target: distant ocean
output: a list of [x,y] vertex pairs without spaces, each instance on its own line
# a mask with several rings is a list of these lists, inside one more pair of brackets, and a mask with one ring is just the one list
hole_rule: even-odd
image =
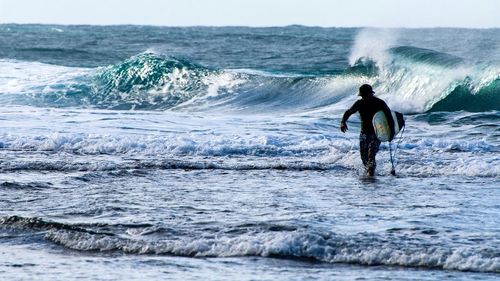
[[[494,280],[500,279],[500,29],[404,29],[326,28],[295,26],[262,28],[234,27],[73,26],[0,24],[0,280]],[[347,134],[340,133],[339,124],[343,112],[357,99],[357,88],[364,83],[372,84],[378,96],[406,116],[407,128],[397,140],[396,177],[390,176],[389,146],[384,142],[377,157],[378,166],[374,180],[364,177],[358,150],[359,118],[352,116]]]

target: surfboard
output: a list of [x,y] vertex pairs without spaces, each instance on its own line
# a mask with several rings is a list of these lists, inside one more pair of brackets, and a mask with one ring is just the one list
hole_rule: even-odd
[[[383,111],[378,111],[374,116],[372,120],[373,127],[378,139],[383,142],[389,141],[391,131],[386,117]],[[405,122],[402,114],[398,112],[392,111],[391,112],[394,122],[394,131],[396,136],[405,125]]]

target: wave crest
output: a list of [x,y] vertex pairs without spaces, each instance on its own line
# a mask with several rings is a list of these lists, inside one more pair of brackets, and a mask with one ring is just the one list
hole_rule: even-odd
[[313,231],[293,231],[254,233],[249,233],[233,237],[220,236],[214,239],[194,238],[181,239],[157,242],[147,242],[140,240],[131,240],[104,235],[96,235],[66,231],[50,231],[44,237],[49,240],[75,250],[86,251],[118,251],[130,254],[163,255],[172,255],[190,257],[219,257],[252,256],[275,257],[302,260],[306,259],[329,263],[343,263],[370,266],[382,265],[439,269],[465,271],[490,272],[500,272],[500,259],[494,256],[495,249],[490,248],[454,247],[450,248],[438,244],[430,246],[419,245],[400,237],[389,243],[384,237],[367,234],[361,234],[357,236],[350,236],[334,234],[324,234]]
[[[204,111],[217,110],[255,112],[304,112],[321,110],[341,112],[351,103],[358,86],[365,83],[373,84],[375,90],[393,109],[407,113],[420,113],[430,111],[477,111],[500,110],[500,68],[495,65],[467,65],[463,59],[441,52],[410,46],[397,46],[382,44],[385,50],[360,48],[356,50],[357,57],[351,55],[352,63],[342,74],[321,76],[313,75],[298,75],[283,73],[269,73],[253,70],[216,70],[207,68],[188,61],[151,53],[141,53],[115,65],[94,69],[80,69],[59,67],[35,63],[0,61],[0,68],[10,72],[16,79],[10,79],[0,86],[0,101],[6,104],[25,104],[48,107],[91,107],[124,110],[132,109],[149,110],[169,110]],[[26,72],[31,77],[26,79]]]
[[98,74],[96,78],[97,84],[92,96],[92,104],[101,107],[116,109],[167,109],[186,101],[197,95],[206,91],[208,84],[204,79],[217,72],[209,70],[185,60],[181,60],[160,56],[150,53],[144,53],[133,57],[121,63],[108,67]]
[[[500,261],[498,250],[491,244],[486,243],[480,247],[464,245],[448,241],[444,236],[430,243],[421,241],[417,236],[432,234],[437,236],[436,230],[420,230],[411,237],[393,232],[381,233],[363,233],[341,234],[301,227],[283,225],[255,226],[247,225],[225,228],[215,235],[198,236],[196,232],[189,234],[181,231],[176,235],[171,231],[167,231],[168,235],[162,234],[162,229],[148,224],[140,225],[73,225],[49,221],[38,218],[29,218],[12,216],[0,218],[0,227],[16,230],[35,232],[43,231],[44,239],[74,250],[85,251],[114,251],[139,255],[170,255],[192,257],[219,257],[252,256],[275,257],[294,259],[307,259],[329,263],[344,263],[369,266],[380,265],[429,268],[451,270],[487,272],[500,272]],[[153,240],[147,236],[151,233],[160,234]],[[119,235],[109,231],[113,230],[123,233]],[[109,229],[102,233],[99,228]]]
[[394,109],[408,113],[420,113],[430,111],[458,111],[463,110],[473,112],[478,112],[492,110],[500,110],[500,67],[493,65],[468,65],[464,59],[448,54],[431,50],[409,46],[399,46],[386,49],[386,56],[373,57],[369,54],[361,55],[348,70],[367,77],[372,77],[375,90]]

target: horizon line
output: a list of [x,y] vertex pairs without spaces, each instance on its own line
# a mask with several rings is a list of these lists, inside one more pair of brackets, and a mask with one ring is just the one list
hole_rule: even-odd
[[220,27],[220,28],[227,27],[239,28],[243,27],[248,28],[276,28],[295,27],[322,28],[326,29],[330,28],[363,29],[361,28],[386,29],[500,29],[500,27],[480,27],[458,26],[387,26],[325,26],[317,25],[297,24],[275,25],[172,25],[150,24],[123,23],[109,24],[70,23],[48,23],[26,22],[21,23],[15,22],[0,22],[0,25],[36,25],[59,26],[99,26],[103,27],[110,26],[108,27],[119,26],[139,26],[162,27],[175,27],[182,28],[205,27],[209,28]]

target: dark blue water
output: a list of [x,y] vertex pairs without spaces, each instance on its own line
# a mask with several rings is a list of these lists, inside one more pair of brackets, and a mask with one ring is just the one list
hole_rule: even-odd
[[[298,280],[364,279],[377,280],[496,280],[500,271],[500,191],[500,29],[361,29],[290,26],[281,28],[104,26],[0,25],[0,277],[8,279],[65,280],[75,278],[94,280],[129,279]],[[358,151],[359,119],[352,116],[347,135],[339,132],[340,115],[356,100],[357,87],[369,82],[390,107],[406,114],[407,128],[399,139],[396,161],[397,178],[390,176],[389,145],[382,143],[375,179],[364,178]]]

